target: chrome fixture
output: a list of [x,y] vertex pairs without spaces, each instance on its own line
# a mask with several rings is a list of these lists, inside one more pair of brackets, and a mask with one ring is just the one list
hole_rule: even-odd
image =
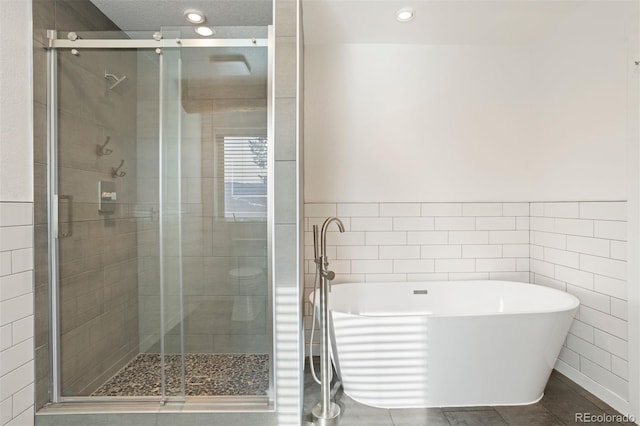
[[107,181],[98,181],[98,212],[105,214],[110,214],[115,212],[117,197],[115,182]]
[[334,221],[342,234],[345,230],[342,221],[336,217],[329,217],[324,222],[322,226],[319,240],[318,237],[318,225],[313,225],[314,249],[314,253],[316,268],[319,269],[320,283],[320,300],[319,307],[320,311],[321,343],[321,376],[320,380],[321,388],[321,401],[316,404],[312,409],[312,414],[314,425],[319,426],[329,426],[338,425],[340,413],[340,407],[331,400],[331,390],[330,386],[331,378],[331,363],[329,349],[329,317],[328,300],[330,288],[330,281],[335,278],[335,272],[328,270],[329,264],[326,253],[326,233],[329,226]]
[[107,145],[110,141],[110,136],[106,136],[106,141],[102,144],[98,144],[96,147],[96,154],[99,156],[103,156],[110,155],[113,151],[110,149],[106,148]]
[[67,238],[73,236],[73,195],[63,195],[61,194],[57,197],[60,204],[64,199],[67,203],[67,214],[66,221],[67,231],[65,232],[58,230],[58,238]]
[[113,74],[109,73],[105,70],[105,73],[104,78],[108,80],[113,78],[114,82],[108,89],[112,90],[126,79],[127,77],[126,75],[120,78],[119,78]]
[[120,170],[124,164],[124,160],[121,160],[121,161],[118,167],[116,168],[112,168],[111,175],[114,178],[120,177],[124,177],[126,174],[126,172]]

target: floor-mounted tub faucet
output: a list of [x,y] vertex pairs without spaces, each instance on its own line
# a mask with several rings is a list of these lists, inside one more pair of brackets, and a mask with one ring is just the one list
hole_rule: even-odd
[[[342,233],[345,231],[344,226],[341,220],[336,217],[329,217],[323,223],[320,235],[320,252],[318,257],[318,252],[317,247],[314,248],[314,252],[316,256],[316,262],[321,262],[322,271],[325,275],[324,276],[330,280],[333,280],[335,276],[335,272],[327,270],[329,263],[326,254],[326,233],[329,226],[334,221],[338,227],[340,232]],[[316,244],[317,238],[316,236],[318,227],[314,224],[314,247]]]
[[333,271],[328,270],[329,264],[326,253],[326,235],[329,225],[334,221],[342,234],[345,230],[342,221],[336,217],[329,217],[324,222],[318,237],[318,225],[313,225],[314,250],[315,263],[319,269],[320,281],[320,302],[321,348],[321,401],[316,404],[312,409],[312,413],[314,425],[319,426],[332,426],[338,424],[340,412],[340,407],[331,401],[330,389],[331,381],[331,363],[329,351],[329,290],[330,281],[334,279],[335,275]]

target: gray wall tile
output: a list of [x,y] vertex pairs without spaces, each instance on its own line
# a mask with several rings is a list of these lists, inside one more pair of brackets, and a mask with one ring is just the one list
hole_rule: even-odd
[[276,98],[288,97],[289,98],[295,98],[297,93],[297,49],[295,37],[276,37],[275,68],[275,94]]
[[275,135],[276,139],[275,150],[275,161],[293,161],[297,160],[297,141],[296,137],[297,135],[296,110],[297,102],[295,98],[276,98],[275,103]]
[[275,2],[275,33],[276,37],[295,37],[297,30],[297,12],[298,2],[295,0],[279,0]]
[[295,161],[275,161],[275,178],[276,182],[275,193],[275,224],[294,224],[296,220],[298,208],[297,185],[296,186],[297,176],[297,165]]

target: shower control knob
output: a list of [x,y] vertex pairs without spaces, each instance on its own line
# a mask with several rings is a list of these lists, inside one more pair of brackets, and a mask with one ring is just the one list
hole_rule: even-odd
[[332,280],[335,278],[335,272],[331,271],[326,271],[325,276],[327,279],[331,281]]
[[116,201],[117,199],[117,193],[115,192],[102,191],[101,196],[102,200],[109,201]]

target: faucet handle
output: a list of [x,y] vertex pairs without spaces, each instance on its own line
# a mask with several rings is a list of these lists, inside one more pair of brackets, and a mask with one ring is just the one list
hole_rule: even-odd
[[333,271],[328,270],[327,272],[326,270],[325,277],[330,281],[332,281],[335,277],[335,272]]

